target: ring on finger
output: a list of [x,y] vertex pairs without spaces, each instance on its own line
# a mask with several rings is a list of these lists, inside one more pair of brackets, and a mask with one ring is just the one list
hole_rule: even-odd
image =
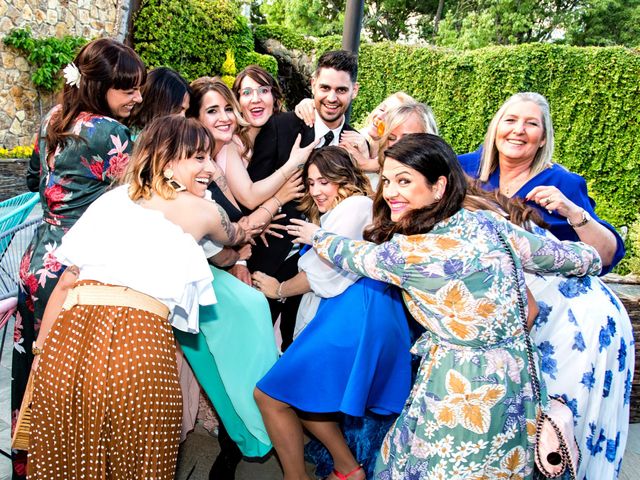
[[546,206],[547,205],[550,203],[551,203],[551,199],[550,197],[546,197],[544,201]]

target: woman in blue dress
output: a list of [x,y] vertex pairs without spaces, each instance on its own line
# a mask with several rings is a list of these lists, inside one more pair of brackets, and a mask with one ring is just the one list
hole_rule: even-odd
[[[562,397],[573,410],[576,438],[583,456],[577,478],[616,478],[620,468],[628,431],[630,390],[634,367],[633,337],[629,318],[622,304],[598,277],[564,278],[552,275],[527,275],[526,282],[538,304],[540,312],[530,333],[542,355],[541,371],[550,395]],[[615,229],[596,215],[594,202],[588,195],[586,184],[583,178],[552,162],[554,135],[548,104],[544,97],[536,93],[518,93],[507,100],[498,111],[490,123],[482,150],[458,157],[466,173],[480,180],[482,186],[489,190],[499,189],[504,196],[522,198],[539,212],[549,227],[545,235],[564,240],[580,240],[595,247],[603,259],[603,273],[609,271],[624,257],[624,244]]]
[[[374,460],[369,458],[355,458],[346,443],[338,422],[341,413],[361,418],[367,410],[380,414],[399,413],[408,395],[411,381],[408,326],[399,291],[382,283],[345,273],[321,260],[314,251],[309,250],[300,258],[298,275],[282,283],[260,272],[253,274],[254,285],[268,296],[279,298],[306,293],[300,307],[305,310],[298,318],[299,335],[277,363],[258,384],[255,395],[269,434],[280,459],[286,478],[306,478],[303,454],[303,426],[328,448],[333,460],[334,471],[329,478],[365,479],[365,473],[358,462]],[[363,229],[370,222],[372,201],[368,196],[370,183],[342,148],[327,147],[313,152],[302,172],[308,188],[302,203],[308,217],[326,227],[341,231],[352,238],[361,239]],[[304,328],[305,319],[311,319]]]

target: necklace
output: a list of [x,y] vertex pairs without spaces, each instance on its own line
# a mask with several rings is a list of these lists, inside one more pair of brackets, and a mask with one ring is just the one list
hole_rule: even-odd
[[[500,191],[508,197],[510,197],[517,192],[524,183],[528,180],[530,172],[526,171],[507,181],[500,182]],[[524,173],[524,179],[522,177]]]

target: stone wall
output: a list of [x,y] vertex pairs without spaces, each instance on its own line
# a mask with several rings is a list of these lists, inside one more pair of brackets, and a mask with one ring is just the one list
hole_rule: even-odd
[[[14,28],[30,27],[35,38],[54,36],[61,37],[65,35],[80,36],[89,39],[106,36],[122,40],[125,36],[129,10],[130,0],[0,0],[0,31],[2,36]],[[51,108],[55,99],[54,95],[42,95],[34,87],[30,78],[34,70],[23,55],[0,42],[1,67],[0,72],[0,147],[11,148],[18,146],[31,144],[40,123],[41,116]]]

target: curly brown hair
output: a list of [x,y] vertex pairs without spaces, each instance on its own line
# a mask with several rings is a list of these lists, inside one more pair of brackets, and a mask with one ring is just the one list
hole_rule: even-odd
[[[337,146],[330,146],[314,150],[304,166],[302,176],[305,181],[308,177],[308,170],[311,165],[315,165],[323,177],[327,180],[338,185],[338,195],[332,208],[345,199],[354,195],[370,196],[372,192],[369,180],[345,149]],[[305,193],[300,202],[298,209],[302,211],[312,223],[319,224],[321,214],[307,187]]]

